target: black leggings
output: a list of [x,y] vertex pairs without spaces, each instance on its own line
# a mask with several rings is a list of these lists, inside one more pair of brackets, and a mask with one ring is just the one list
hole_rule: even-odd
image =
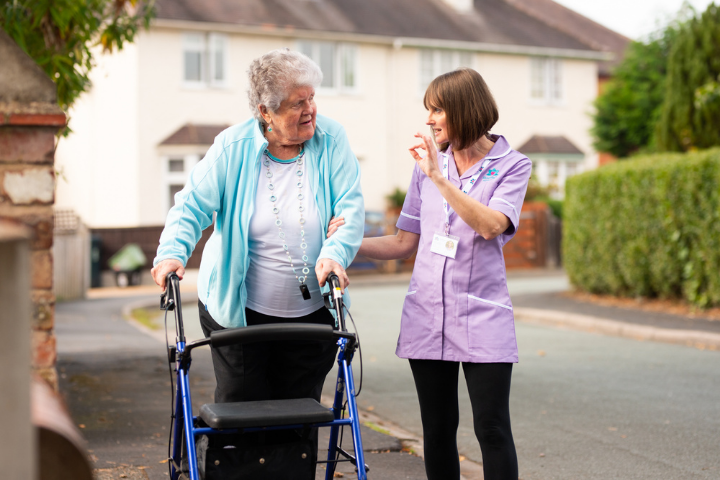
[[[458,382],[459,363],[439,360],[409,360],[418,393],[423,429],[426,474],[429,480],[460,480],[460,469],[457,446],[457,430],[459,425]],[[473,413],[474,430],[481,447],[485,480],[518,480],[517,457],[511,430],[509,411],[509,398],[512,368],[512,363],[463,363],[463,369],[468,387]]]

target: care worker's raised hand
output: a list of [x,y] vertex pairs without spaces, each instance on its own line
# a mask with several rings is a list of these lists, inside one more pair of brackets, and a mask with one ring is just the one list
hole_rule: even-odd
[[[437,153],[432,140],[429,136],[416,132],[415,137],[421,139],[421,142],[409,148],[411,154],[420,167],[423,172],[431,179],[438,175],[442,175],[438,167],[437,160]],[[417,151],[419,149],[425,150],[426,154],[424,157]]]
[[322,258],[317,261],[315,268],[316,275],[320,286],[323,287],[325,284],[328,276],[330,272],[335,272],[339,279],[342,291],[344,294],[345,288],[350,284],[349,279],[345,270],[342,266],[333,260],[326,258]]
[[171,272],[175,272],[178,276],[180,280],[182,280],[185,272],[185,270],[181,262],[175,259],[167,259],[160,262],[151,270],[151,274],[156,284],[165,289],[166,276]]

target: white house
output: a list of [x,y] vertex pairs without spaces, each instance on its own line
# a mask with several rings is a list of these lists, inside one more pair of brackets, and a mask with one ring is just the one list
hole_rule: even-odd
[[[60,171],[56,205],[76,210],[90,227],[137,227],[163,224],[173,193],[181,188],[191,167],[200,160],[215,136],[223,127],[246,120],[251,114],[248,106],[246,69],[252,59],[274,48],[285,47],[305,52],[321,66],[325,79],[316,96],[319,112],[343,123],[362,168],[362,185],[368,210],[384,210],[385,196],[396,187],[407,188],[414,162],[406,150],[414,142],[413,133],[427,131],[422,97],[426,86],[436,75],[466,65],[481,72],[496,97],[501,117],[493,132],[503,134],[516,149],[534,138],[562,138],[563,151],[527,152],[536,156],[537,174],[544,179],[554,170],[567,174],[597,167],[598,156],[591,147],[589,111],[598,90],[599,64],[611,58],[605,49],[532,12],[533,0],[207,0],[157,0],[158,14],[152,25],[119,53],[101,56],[92,77],[94,88],[80,99],[71,112],[73,134],[59,143],[55,161]],[[548,0],[536,0],[552,4],[562,12],[568,10]],[[576,16],[604,31],[608,31],[572,12]]]

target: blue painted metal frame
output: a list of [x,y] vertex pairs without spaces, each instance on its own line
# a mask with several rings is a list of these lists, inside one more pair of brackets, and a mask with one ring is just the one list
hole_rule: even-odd
[[[333,478],[337,459],[340,454],[346,457],[355,465],[359,480],[368,480],[361,437],[359,416],[355,394],[355,387],[351,364],[355,349],[349,347],[347,338],[339,338],[337,343],[339,348],[338,360],[338,372],[334,400],[332,409],[335,421],[309,425],[313,427],[331,427],[325,479],[329,480]],[[198,435],[208,435],[238,433],[241,429],[228,429],[222,430],[205,427],[195,427],[197,419],[192,413],[192,404],[188,378],[190,359],[182,360],[186,344],[183,337],[176,342],[176,386],[175,413],[172,436],[171,469],[171,480],[178,480],[182,466],[182,447],[184,442],[189,480],[199,480],[195,442]],[[355,456],[350,455],[337,446],[339,429],[346,424],[351,427]],[[242,429],[243,432],[302,428],[307,425],[285,425],[273,427],[259,427]],[[342,418],[344,398],[347,399],[348,418]],[[178,298],[176,308],[180,308]]]

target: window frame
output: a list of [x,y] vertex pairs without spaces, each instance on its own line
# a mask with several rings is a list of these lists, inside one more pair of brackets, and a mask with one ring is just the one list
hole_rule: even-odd
[[[454,70],[461,67],[465,67],[475,69],[475,52],[467,50],[439,49],[434,48],[418,48],[419,70],[418,68],[419,78],[419,97],[424,97],[425,91],[434,78],[440,75]],[[430,60],[430,65],[426,62]]]
[[[309,39],[297,39],[295,47],[296,50],[309,56],[322,70],[322,66],[320,56],[320,50],[321,46],[332,46],[332,73],[330,77],[332,80],[332,86],[320,86],[316,89],[316,93],[330,95],[355,95],[360,92],[359,81],[359,54],[360,50],[356,43],[341,42],[321,41]],[[348,52],[352,52],[351,64],[354,83],[353,87],[345,84],[345,56]],[[328,77],[327,72],[323,71],[324,82]]]
[[[183,188],[189,179],[190,172],[201,159],[203,157],[199,154],[167,154],[160,157],[162,163],[163,181],[163,205],[165,216],[174,204],[174,199],[170,200],[169,191],[170,187],[174,185],[183,185]],[[173,160],[183,160],[183,171],[171,171],[170,165]]]
[[[228,35],[214,32],[183,32],[181,44],[182,66],[181,81],[184,88],[196,90],[200,89],[215,88],[221,89],[229,87],[229,40]],[[187,80],[187,63],[186,54],[190,51],[200,52],[200,80]],[[222,66],[223,78],[219,80],[215,78],[217,63],[216,55],[218,42],[222,47]],[[200,39],[199,47],[191,45],[191,38]]]
[[[228,57],[228,50],[229,40],[227,35],[212,32],[208,34],[208,46],[207,50],[209,59],[208,64],[209,68],[208,83],[211,87],[224,88],[228,86],[228,68],[229,64]],[[222,55],[221,62],[221,67],[223,74],[223,78],[219,80],[215,78],[217,63],[217,58],[216,57],[218,42],[221,47]]]
[[[184,88],[205,88],[206,70],[205,66],[206,62],[206,52],[207,48],[205,35],[200,32],[184,32],[182,35],[182,46],[181,50],[182,60],[182,73],[181,77]],[[199,53],[199,80],[188,79],[188,66],[187,53]],[[199,45],[191,45],[191,39],[195,39],[199,40]]]
[[[528,96],[530,105],[547,106],[565,106],[565,98],[564,65],[563,59],[554,57],[531,56],[529,59],[529,83]],[[539,91],[543,92],[541,96],[534,95]],[[542,83],[538,89],[537,79]]]

